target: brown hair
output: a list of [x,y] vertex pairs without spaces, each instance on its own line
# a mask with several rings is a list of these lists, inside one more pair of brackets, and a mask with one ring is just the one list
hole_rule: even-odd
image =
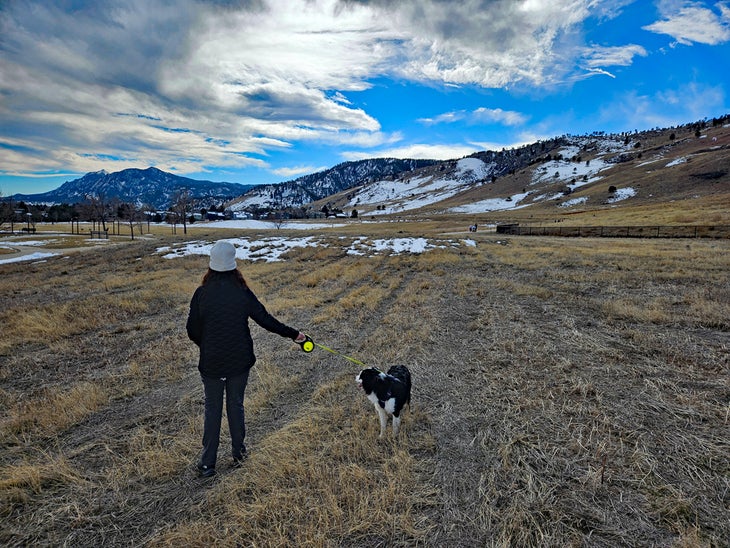
[[203,277],[201,285],[206,285],[210,281],[214,279],[220,279],[229,277],[233,277],[240,285],[242,287],[246,288],[247,284],[243,276],[240,271],[236,269],[229,271],[223,272],[215,271],[209,268]]

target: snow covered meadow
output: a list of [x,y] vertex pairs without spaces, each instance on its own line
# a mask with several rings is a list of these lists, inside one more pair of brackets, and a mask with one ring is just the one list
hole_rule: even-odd
[[[242,237],[224,239],[233,244],[236,249],[236,258],[240,260],[273,262],[282,260],[283,255],[292,249],[311,247],[338,247],[347,255],[368,257],[385,254],[398,255],[407,253],[416,254],[439,248],[457,248],[461,246],[476,247],[476,241],[469,239],[449,239],[415,238],[411,237],[371,239],[365,236],[328,238],[311,236],[295,237],[283,237],[274,236],[254,238]],[[163,258],[173,259],[191,255],[208,255],[215,241],[193,241],[178,245],[160,247],[156,250]]]

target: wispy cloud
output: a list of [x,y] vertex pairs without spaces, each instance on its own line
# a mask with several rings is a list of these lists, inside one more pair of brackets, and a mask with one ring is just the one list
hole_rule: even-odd
[[273,173],[284,178],[295,178],[299,176],[320,171],[327,169],[332,166],[317,166],[307,165],[305,166],[285,167],[272,170]]
[[406,159],[410,158],[419,159],[427,159],[444,160],[466,156],[480,150],[478,145],[428,144],[412,144],[399,147],[384,149],[380,149],[366,152],[360,151],[351,151],[345,152],[341,155],[346,161],[359,160],[376,157],[389,158],[399,158]]
[[688,45],[695,43],[714,45],[730,41],[730,8],[726,2],[720,2],[716,6],[719,13],[695,4],[688,4],[677,11],[669,13],[661,20],[643,27],[643,29],[657,33],[669,35],[675,39],[679,44]]
[[615,79],[616,77],[614,74],[607,71],[603,69],[597,68],[590,68],[585,76],[588,77],[598,75],[602,75],[610,77]]
[[529,118],[527,115],[514,111],[507,111],[500,108],[492,109],[481,107],[473,112],[472,120],[476,123],[482,123],[497,122],[509,126],[517,126],[526,123]]
[[630,44],[630,45],[610,47],[600,46],[593,46],[584,50],[583,58],[586,67],[593,69],[615,66],[628,66],[632,64],[634,57],[639,56],[644,57],[648,55],[646,49],[640,45]]
[[493,109],[481,107],[472,111],[461,110],[443,113],[432,118],[422,118],[417,121],[426,125],[446,124],[460,122],[465,122],[471,124],[481,123],[480,124],[496,123],[509,126],[514,126],[523,124],[530,118],[522,113],[511,111],[506,111],[499,108]]

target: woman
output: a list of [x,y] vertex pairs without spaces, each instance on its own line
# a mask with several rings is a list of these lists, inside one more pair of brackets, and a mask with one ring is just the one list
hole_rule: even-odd
[[256,360],[248,321],[251,317],[256,323],[269,331],[291,339],[300,344],[307,339],[306,335],[280,322],[271,316],[248,287],[236,264],[235,249],[231,242],[219,241],[211,248],[209,269],[192,298],[186,326],[188,337],[200,348],[199,369],[204,387],[205,399],[203,450],[198,466],[199,474],[203,477],[214,476],[220,434],[224,391],[226,396],[226,409],[231,438],[234,466],[240,465],[246,455],[244,411],[243,402],[250,369]]

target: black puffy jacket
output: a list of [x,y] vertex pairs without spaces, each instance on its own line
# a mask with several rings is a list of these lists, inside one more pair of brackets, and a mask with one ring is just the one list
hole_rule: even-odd
[[250,317],[264,329],[288,338],[295,339],[298,335],[298,331],[280,322],[269,313],[249,288],[241,286],[235,275],[235,271],[221,273],[217,273],[210,277],[207,283],[197,288],[192,298],[186,326],[188,336],[200,349],[198,369],[204,377],[225,377],[242,373],[252,367],[256,360],[248,321]]

